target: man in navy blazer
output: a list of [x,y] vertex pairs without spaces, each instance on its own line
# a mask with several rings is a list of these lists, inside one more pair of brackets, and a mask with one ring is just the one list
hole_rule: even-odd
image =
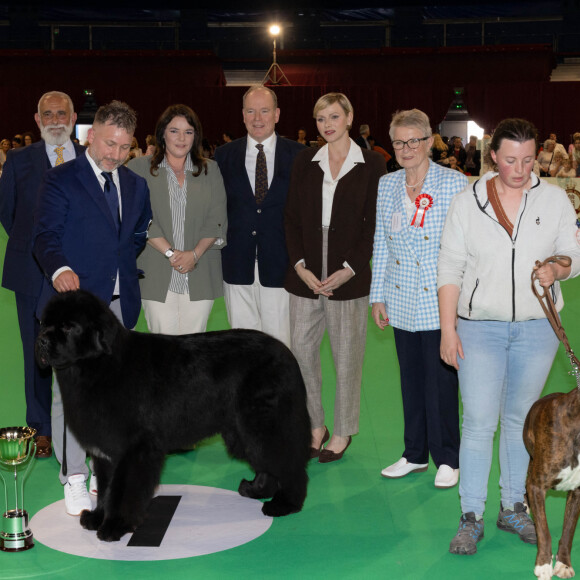
[[2,286],[15,292],[16,303],[24,356],[26,419],[28,426],[36,429],[37,457],[50,457],[52,453],[51,444],[51,426],[52,376],[50,370],[40,369],[35,360],[33,347],[40,327],[36,316],[37,304],[42,288],[43,274],[32,253],[33,218],[38,192],[47,171],[56,165],[72,159],[83,153],[84,147],[75,144],[69,139],[77,119],[71,98],[63,92],[51,91],[40,98],[35,119],[41,133],[42,140],[29,146],[9,151],[0,180],[0,220],[9,237],[5,255],[2,282]]
[[[114,101],[97,111],[93,125],[88,134],[89,147],[85,154],[48,172],[39,196],[35,217],[34,253],[46,276],[38,306],[40,315],[48,299],[57,292],[73,291],[82,288],[91,292],[106,302],[127,328],[135,327],[141,306],[136,258],[146,243],[147,230],[152,216],[146,181],[122,165],[129,153],[136,124],[136,113],[125,103]],[[88,475],[84,451],[67,428],[66,435],[66,449],[63,450],[64,423],[61,396],[55,379],[53,387],[52,423],[54,451],[61,465],[66,456],[67,472],[61,468],[60,479],[64,486],[67,513],[77,516],[84,509],[91,509],[85,481]]]
[[[252,86],[243,96],[243,116],[248,135],[218,148],[215,157],[223,177],[226,190],[228,218],[227,245],[222,251],[222,264],[224,283],[224,294],[229,323],[232,328],[250,328],[265,331],[290,346],[288,294],[283,287],[288,260],[283,221],[291,170],[295,155],[303,148],[301,144],[278,136],[274,130],[280,114],[275,93],[264,86]],[[261,147],[266,157],[268,188],[262,201],[255,197],[258,155]]]

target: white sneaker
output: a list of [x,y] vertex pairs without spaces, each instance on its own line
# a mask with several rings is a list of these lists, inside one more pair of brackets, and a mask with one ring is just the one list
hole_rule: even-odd
[[95,474],[91,473],[89,484],[89,493],[92,495],[96,496],[98,493],[98,487],[97,478]]
[[382,470],[381,475],[387,478],[401,478],[413,472],[422,472],[426,471],[428,467],[428,463],[424,464],[417,464],[408,462],[404,457]]
[[87,491],[85,475],[77,474],[68,477],[67,483],[65,483],[64,488],[65,503],[67,514],[75,516],[80,515],[83,510],[92,510],[92,504]]
[[447,465],[443,464],[439,466],[435,479],[434,483],[435,487],[441,489],[454,487],[458,483],[459,475],[459,469],[454,469]]

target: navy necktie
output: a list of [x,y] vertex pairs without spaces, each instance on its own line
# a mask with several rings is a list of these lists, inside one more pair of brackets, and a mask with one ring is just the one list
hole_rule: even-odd
[[255,199],[258,204],[262,203],[268,191],[268,181],[266,157],[263,148],[263,144],[257,144],[258,152],[256,164],[255,185]]
[[102,175],[105,179],[104,191],[106,200],[110,209],[117,231],[120,225],[119,204],[118,191],[113,179],[112,173],[108,172],[102,172]]

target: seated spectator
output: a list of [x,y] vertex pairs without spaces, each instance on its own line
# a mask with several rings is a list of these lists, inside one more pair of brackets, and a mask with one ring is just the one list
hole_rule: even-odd
[[574,147],[576,140],[580,140],[580,132],[575,132],[572,137],[572,141],[569,146],[568,149],[568,155],[571,156],[573,152],[575,147]]
[[19,148],[23,146],[23,140],[22,135],[18,134],[16,134],[12,139],[12,148],[15,149]]
[[557,140],[557,136],[555,133],[551,133],[549,137],[549,139],[554,141],[555,143],[555,151],[560,151],[562,155],[566,155],[566,151],[564,146],[560,143],[559,144]]
[[148,134],[146,137],[146,149],[145,156],[151,156],[154,154],[155,150],[156,140],[154,135]]
[[572,159],[568,157],[564,159],[563,158],[563,162],[555,176],[555,177],[560,178],[571,178],[576,177],[576,170],[573,166]]
[[309,145],[310,147],[310,143],[307,139],[307,135],[306,131],[302,126],[298,131],[298,137],[297,142],[308,147]]
[[455,157],[458,167],[464,172],[465,163],[467,154],[463,146],[462,141],[460,137],[455,137],[453,140],[453,145],[448,153],[448,157],[453,156]]
[[371,149],[370,143],[368,141],[368,137],[370,134],[370,128],[368,124],[362,124],[359,128],[359,137],[355,138],[355,143],[363,149]]
[[133,137],[131,145],[130,153],[130,157],[132,154],[132,158],[140,157],[144,155],[138,144],[138,140],[134,137]]
[[23,138],[23,142],[24,146],[27,146],[33,143],[35,139],[34,138],[34,134],[31,132],[26,132],[22,134]]
[[573,147],[570,156],[574,168],[577,169],[580,167],[580,134],[574,134],[579,136],[574,138]]
[[466,158],[464,168],[466,174],[471,175],[479,175],[481,167],[481,152],[477,148],[477,136],[470,136],[469,144],[466,149]]
[[459,166],[457,159],[454,155],[452,155],[447,158],[448,162],[448,168],[456,170],[462,173],[464,173],[463,169]]
[[6,154],[11,148],[11,144],[9,140],[7,139],[2,139],[2,141],[0,141],[0,164],[2,164],[3,165],[6,159]]
[[562,155],[561,151],[555,149],[554,158],[552,164],[551,164],[549,173],[551,177],[555,177],[563,166],[564,161],[568,159],[568,155]]
[[550,169],[554,160],[556,142],[551,139],[547,139],[544,143],[544,147],[542,151],[538,154],[537,160],[540,166],[540,177],[550,177]]
[[447,167],[449,166],[448,151],[444,150],[440,152],[440,156],[438,161],[436,163],[443,166]]
[[444,158],[446,158],[449,147],[443,140],[440,134],[434,132],[433,137],[433,145],[431,149],[432,159],[434,162],[438,162],[442,157],[442,153],[445,152]]

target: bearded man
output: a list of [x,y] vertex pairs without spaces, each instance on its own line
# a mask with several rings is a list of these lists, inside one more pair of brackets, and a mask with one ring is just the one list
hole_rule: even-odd
[[35,120],[40,130],[42,140],[28,146],[8,151],[0,182],[0,220],[8,236],[3,272],[2,286],[15,292],[16,305],[23,347],[26,409],[26,419],[28,426],[36,429],[37,457],[50,457],[52,453],[51,442],[51,370],[39,369],[34,357],[34,346],[40,325],[35,315],[42,286],[43,274],[32,254],[33,215],[39,190],[47,171],[53,167],[73,159],[85,149],[72,143],[70,139],[77,117],[72,101],[67,94],[51,90],[40,98]]

